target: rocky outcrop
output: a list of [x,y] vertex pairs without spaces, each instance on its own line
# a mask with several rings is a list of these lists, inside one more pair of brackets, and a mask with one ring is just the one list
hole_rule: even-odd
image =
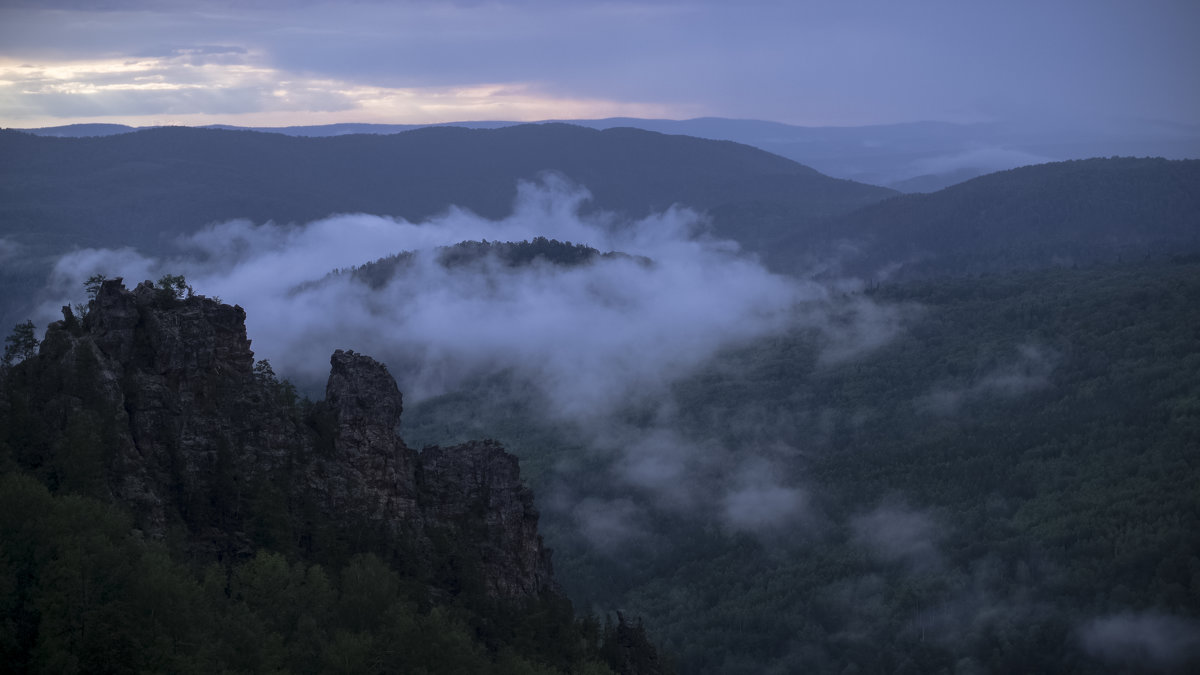
[[534,509],[532,492],[521,483],[517,458],[506,452],[495,442],[482,441],[449,448],[427,447],[421,454],[421,489],[422,513],[427,527],[451,528],[460,538],[473,527],[482,527],[489,535],[482,539],[478,551],[488,594],[502,597],[530,595],[551,585],[549,558],[536,531],[539,513]]
[[332,457],[321,463],[320,472],[333,511],[356,512],[369,520],[384,521],[394,532],[408,528],[419,519],[416,480],[418,457],[416,452],[406,447],[396,432],[402,410],[402,396],[394,380],[384,365],[369,357],[338,349],[331,357],[331,371],[327,384],[324,406],[335,421]]
[[[492,441],[447,448],[409,449],[397,434],[403,398],[385,366],[367,356],[340,350],[333,354],[325,401],[307,405],[291,401],[270,372],[257,371],[244,324],[245,311],[199,296],[182,297],[146,282],[129,292],[118,279],[104,282],[81,323],[65,309],[65,320],[51,325],[34,368],[42,379],[71,379],[71,384],[36,404],[57,410],[62,427],[86,414],[100,418],[105,444],[104,491],[134,511],[137,526],[153,537],[184,529],[198,553],[220,557],[246,554],[268,534],[312,543],[319,521],[326,530],[366,531],[384,539],[375,548],[430,558],[447,549],[475,561],[485,592],[494,597],[522,597],[553,589],[549,555],[537,533],[538,516],[529,490],[521,483],[517,460]],[[435,565],[433,560],[416,560],[412,567]]]

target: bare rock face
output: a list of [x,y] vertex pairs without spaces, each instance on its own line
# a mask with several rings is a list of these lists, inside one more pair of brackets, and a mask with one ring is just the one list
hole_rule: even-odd
[[134,294],[125,291],[120,278],[103,283],[93,302],[95,309],[89,313],[85,319],[85,326],[89,328],[93,342],[106,354],[116,361],[125,362],[130,360],[133,348],[135,330],[140,322],[140,316]]
[[401,549],[429,556],[448,549],[476,561],[486,593],[494,597],[521,597],[554,590],[549,553],[541,544],[531,492],[521,483],[517,459],[490,441],[449,448],[431,448],[420,454],[406,446],[397,433],[403,398],[385,366],[367,356],[340,350],[333,354],[325,401],[306,407],[280,401],[280,383],[255,372],[242,309],[199,296],[181,298],[145,282],[130,292],[117,279],[103,283],[82,324],[71,316],[50,326],[35,366],[56,377],[76,380],[69,391],[42,402],[66,420],[86,409],[101,416],[117,450],[107,463],[107,493],[133,510],[138,527],[155,537],[182,526],[198,551],[218,556],[243,555],[251,551],[255,532],[279,523],[286,532],[299,532],[314,511],[336,528],[367,525],[382,537],[407,538]]
[[[66,355],[77,361],[83,351],[95,360],[102,389],[119,421],[121,446],[111,471],[114,497],[131,505],[143,528],[152,535],[164,535],[171,505],[186,519],[224,524],[225,515],[217,495],[223,489],[237,490],[250,481],[263,478],[285,460],[285,448],[305,448],[306,440],[262,390],[253,373],[253,354],[244,328],[245,311],[201,297],[180,298],[145,281],[130,292],[117,279],[103,283],[83,324],[83,334],[70,340]],[[48,328],[48,335],[64,331],[57,323]],[[235,540],[225,544],[242,548]]]
[[389,443],[394,440],[396,427],[399,423],[402,410],[402,396],[394,380],[384,365],[369,357],[350,351],[336,350],[331,357],[331,370],[326,389],[326,404],[336,410],[346,433],[344,442],[356,444]]
[[396,432],[402,410],[402,396],[386,366],[369,357],[350,351],[337,350],[331,357],[331,372],[327,383],[325,405],[336,420],[335,454],[321,471],[330,481],[332,505],[336,509],[357,509],[370,520],[387,520],[393,527],[410,525],[418,519],[416,477],[417,453],[406,447]]
[[501,597],[532,595],[552,586],[550,556],[537,532],[538,513],[533,506],[533,493],[520,482],[518,459],[506,452],[495,441],[477,441],[449,448],[427,447],[421,454],[422,481],[421,492],[426,524],[430,527],[450,527],[460,535],[469,528],[482,526],[485,533],[478,548],[488,594]]

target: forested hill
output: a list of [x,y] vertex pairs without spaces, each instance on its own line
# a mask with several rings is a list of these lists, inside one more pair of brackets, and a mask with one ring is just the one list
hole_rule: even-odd
[[1147,255],[1200,250],[1200,160],[1167,160],[1159,158],[1100,158],[1028,166],[987,175],[929,194],[905,195],[880,202],[834,219],[827,228],[793,233],[777,249],[776,263],[786,267],[785,257],[800,251],[829,250],[836,240],[852,242],[855,253],[845,260],[851,271],[867,274],[889,265],[902,264],[901,275],[920,276],[943,273],[972,273],[1034,268],[1050,265],[1138,259]]
[[[171,127],[105,137],[51,138],[10,131],[0,131],[0,236],[51,251],[66,247],[136,245],[143,251],[159,250],[173,237],[215,221],[244,218],[257,222],[305,222],[337,213],[365,212],[421,221],[456,204],[493,219],[510,214],[519,181],[553,170],[586,187],[595,197],[590,207],[640,217],[678,203],[731,216],[752,207],[786,215],[775,226],[843,213],[895,194],[892,190],[828,177],[808,167],[749,146],[622,128],[600,131],[564,124],[541,124],[492,129],[426,128],[387,136],[369,135],[305,138],[255,132]],[[732,219],[717,224],[732,232]]]
[[17,353],[7,348],[0,369],[0,659],[4,672],[181,672],[666,673],[639,622],[579,620],[554,582],[531,493],[521,481],[517,459],[491,440],[413,450],[396,433],[404,402],[387,367],[364,354],[335,350],[323,402],[309,403],[250,351],[242,309],[192,294],[180,276],[126,290],[119,279],[102,282],[81,317],[68,307],[40,344],[28,334]]
[[[454,245],[438,248],[435,262],[445,268],[479,266],[491,263],[511,268],[542,264],[568,267],[587,264],[599,259],[623,258],[636,260],[643,264],[652,264],[650,259],[611,251],[603,253],[596,249],[579,244],[575,244],[537,236],[531,241],[509,242],[464,241]],[[417,254],[412,251],[404,251],[350,268],[334,270],[325,279],[346,275],[354,280],[374,288],[382,287],[398,276],[410,270]]]
[[[577,603],[637,610],[688,673],[1195,673],[1200,655],[1200,461],[1200,256],[882,285],[864,294],[877,302],[914,311],[899,334],[876,350],[839,362],[821,362],[822,341],[802,329],[731,351],[672,387],[676,429],[706,473],[684,474],[696,482],[723,475],[733,484],[746,457],[772,458],[776,480],[806,489],[805,513],[815,520],[763,520],[761,530],[738,532],[720,518],[719,489],[706,489],[683,511],[653,490],[622,486],[630,461],[671,456],[640,443],[634,452],[567,459],[562,449],[577,444],[577,429],[556,425],[518,395],[497,402],[498,379],[414,405],[406,435],[427,442],[447,442],[488,430],[521,456],[539,495],[561,485],[573,498],[563,506],[548,500],[542,521],[567,591]],[[624,543],[596,539],[585,504],[607,503],[631,524]],[[652,411],[627,416],[647,434],[662,434],[663,418]]]

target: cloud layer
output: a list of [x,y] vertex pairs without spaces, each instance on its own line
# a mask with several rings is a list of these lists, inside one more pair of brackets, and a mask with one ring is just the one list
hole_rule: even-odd
[[864,547],[880,560],[903,563],[917,570],[925,571],[941,566],[941,558],[937,546],[940,533],[933,519],[927,514],[902,504],[894,505],[882,505],[868,513],[856,517],[850,520],[854,543]]
[[[785,470],[788,448],[722,448],[688,435],[675,421],[668,387],[724,349],[799,328],[825,336],[828,359],[841,359],[883,343],[900,328],[899,314],[848,291],[854,284],[823,285],[770,273],[731,242],[705,237],[703,218],[679,207],[636,222],[622,222],[604,214],[579,216],[588,192],[550,174],[541,183],[521,185],[512,216],[493,222],[457,208],[420,225],[377,216],[341,215],[300,226],[230,222],[217,224],[178,241],[179,254],[165,259],[151,259],[131,249],[75,251],[59,260],[43,297],[39,326],[56,316],[59,306],[80,300],[83,280],[94,273],[124,277],[129,285],[168,273],[185,275],[196,291],[244,306],[256,355],[270,360],[277,371],[319,396],[333,349],[355,349],[386,361],[410,401],[436,395],[488,376],[502,374],[532,391],[548,417],[577,426],[590,447],[608,458],[613,482],[651,508],[686,514],[701,502],[711,505],[711,515],[733,529],[764,533],[783,524],[798,525],[807,519],[807,494]],[[441,264],[437,248],[466,240],[521,241],[543,236],[641,256],[602,257],[576,266],[538,262],[514,267],[491,256],[461,266]],[[349,273],[328,274],[402,251],[414,253],[386,284],[372,286]],[[583,527],[601,540],[613,540],[620,525],[604,517]],[[634,408],[652,412],[653,420],[632,425],[620,416]],[[583,516],[602,512],[580,506]]]
[[1153,612],[1127,612],[1095,618],[1081,626],[1078,633],[1081,645],[1088,654],[1100,660],[1140,671],[1179,672],[1186,666],[1200,666],[1200,623],[1194,619]]
[[[178,242],[179,255],[155,260],[130,249],[86,249],[64,256],[55,267],[39,319],[53,318],[57,307],[79,297],[84,279],[94,273],[125,277],[130,284],[170,273],[184,274],[199,293],[217,296],[248,309],[248,330],[259,356],[271,359],[279,371],[307,383],[323,381],[328,354],[335,348],[355,348],[391,362],[405,390],[420,398],[456,387],[463,377],[489,370],[517,368],[542,384],[558,410],[570,416],[603,415],[625,395],[652,393],[726,346],[789,328],[801,317],[814,324],[824,316],[811,310],[832,296],[829,288],[771,274],[754,261],[739,255],[735,244],[697,236],[702,220],[693,212],[678,208],[635,223],[615,223],[603,215],[583,218],[576,213],[588,194],[551,175],[544,183],[522,185],[512,217],[494,222],[454,209],[426,224],[362,215],[337,216],[298,227],[236,221],[214,225]],[[537,265],[513,269],[488,258],[464,268],[439,265],[434,249],[466,240],[525,241],[540,235],[650,257],[652,264],[632,258],[602,259],[580,267]],[[354,266],[400,251],[416,251],[413,265],[382,288],[372,288],[346,275],[325,276],[332,270]]]
[[[489,118],[534,119],[620,115],[687,117],[714,115],[816,125],[847,125],[926,120],[971,121],[1018,117],[1161,119],[1190,124],[1200,114],[1200,92],[1188,64],[1200,61],[1191,30],[1200,16],[1194,1],[1148,0],[1140,3],[1026,2],[995,4],[934,2],[908,7],[880,0],[730,3],[641,0],[553,3],[536,0],[481,2],[274,2],[108,0],[104,2],[9,2],[0,7],[0,56],[13,67],[0,76],[0,124],[32,127],[84,120],[185,123],[208,121],[253,125],[337,122],[426,122]],[[75,75],[62,80],[20,75],[25,64],[39,71],[72,67]],[[152,68],[115,77],[105,66],[125,62],[154,63]],[[199,75],[206,87],[186,89]]]

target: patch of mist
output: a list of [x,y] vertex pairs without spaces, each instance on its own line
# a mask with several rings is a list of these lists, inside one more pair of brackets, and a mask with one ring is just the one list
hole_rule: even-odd
[[910,323],[919,312],[915,307],[909,304],[882,305],[857,292],[844,291],[838,295],[824,298],[822,303],[809,303],[799,310],[805,318],[805,322],[819,331],[822,348],[818,358],[818,364],[827,366],[845,362],[882,346],[888,342]]
[[675,511],[684,511],[697,507],[698,501],[695,487],[699,478],[706,473],[715,456],[713,447],[686,439],[675,429],[661,426],[649,429],[627,429],[628,443],[621,446],[614,469],[614,475],[627,486],[651,496],[660,507]]
[[[993,642],[1027,640],[1029,627],[1064,617],[1063,610],[1038,591],[1047,574],[1055,572],[1033,559],[1003,561],[991,553],[962,565],[955,565],[937,549],[940,535],[932,518],[899,504],[881,506],[865,518],[852,520],[853,540],[870,548],[889,569],[852,575],[823,589],[817,600],[828,604],[842,625],[834,640],[867,648],[886,640],[936,644],[960,656],[954,672],[990,672],[973,655],[987,654]],[[902,532],[898,535],[889,534],[886,528],[895,526]]]
[[6,264],[20,256],[25,247],[18,242],[0,236],[0,263]]
[[1095,658],[1112,664],[1142,669],[1169,672],[1191,666],[1200,666],[1200,620],[1154,612],[1126,612],[1091,619],[1078,629],[1078,638],[1084,651]]
[[768,460],[753,456],[739,467],[728,490],[721,499],[721,522],[733,530],[766,534],[784,527],[793,526],[806,527],[811,525],[814,517],[810,507],[808,491],[781,480],[781,471]]
[[914,176],[929,174],[944,174],[963,169],[982,169],[988,172],[994,172],[1024,166],[1058,161],[1054,158],[1030,153],[1025,151],[995,146],[979,146],[957,153],[917,159],[910,164],[909,173]]
[[562,506],[569,510],[579,533],[589,544],[601,552],[614,553],[631,542],[644,541],[649,535],[647,527],[642,523],[643,511],[633,500],[624,497],[608,500],[592,497],[588,497]]
[[[617,503],[620,510],[630,503],[637,504],[644,518],[642,527],[616,531],[628,535],[625,540],[613,536],[605,537],[605,549],[611,552],[623,544],[636,545],[656,523],[689,520],[719,526],[725,533],[750,533],[765,541],[781,541],[784,534],[791,538],[814,531],[819,521],[810,506],[810,492],[802,483],[802,474],[794,465],[795,451],[783,444],[726,446],[711,438],[697,438],[685,432],[685,426],[672,416],[667,405],[653,420],[631,425],[611,418],[603,424],[588,424],[579,430],[586,436],[593,462],[581,470],[571,457],[563,460],[553,490],[557,499],[589,501],[591,492],[621,495],[634,501]],[[591,509],[574,509],[570,513],[580,533],[594,530],[597,516],[602,526],[608,516]]]
[[1049,376],[1057,363],[1057,357],[1053,352],[1034,344],[1025,344],[1018,348],[1016,357],[1009,362],[996,367],[967,383],[945,383],[934,387],[932,391],[918,399],[915,404],[918,410],[940,415],[950,415],[956,413],[961,406],[971,401],[996,396],[1004,398],[1014,398],[1050,385]]
[[928,514],[902,504],[883,504],[868,513],[856,517],[851,520],[852,539],[856,544],[865,548],[882,561],[902,563],[915,570],[927,571],[942,567],[942,558],[937,547],[940,532],[933,518]]
[[1017,626],[1030,625],[1046,619],[1059,611],[1035,592],[1040,569],[1026,561],[1004,562],[990,555],[972,561],[965,569],[958,569],[947,574],[944,570],[941,580],[945,585],[944,591],[927,607],[922,608],[912,619],[908,628],[950,648],[969,650],[991,636],[1007,637],[1006,633],[1017,631]]

